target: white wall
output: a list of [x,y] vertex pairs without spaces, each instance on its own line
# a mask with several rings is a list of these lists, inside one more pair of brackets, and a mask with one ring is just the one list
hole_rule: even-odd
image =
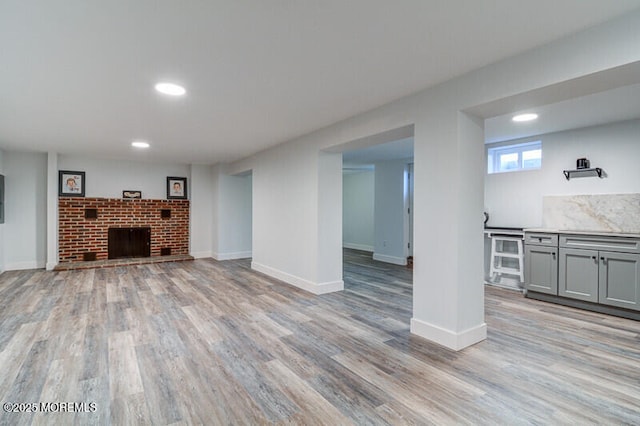
[[191,176],[190,185],[191,200],[190,205],[190,227],[191,231],[190,246],[190,254],[196,258],[212,257],[214,217],[214,206],[213,202],[214,190],[212,186],[213,182],[213,167],[206,165],[192,165],[190,175]]
[[[251,169],[253,174],[253,229],[252,268],[317,294],[343,289],[341,252],[342,240],[342,167],[341,154],[320,152],[315,145],[295,142],[281,145],[257,155],[230,165],[229,173],[237,173]],[[321,234],[323,242],[318,241]]]
[[373,259],[401,265],[406,265],[406,247],[405,228],[408,217],[405,206],[405,187],[407,161],[401,160],[377,162],[375,166],[374,237],[374,250]]
[[342,260],[343,260],[341,238],[343,233],[342,228],[342,153],[320,151],[318,157],[317,182],[317,222],[318,248],[316,262],[316,281],[322,292],[342,290],[344,286],[342,278],[343,267]]
[[253,256],[252,267],[256,269],[289,282],[294,282],[302,288],[308,288],[316,283],[315,264],[317,256],[317,163],[317,154],[304,146],[282,146],[261,154],[253,168]]
[[246,258],[252,257],[252,174],[236,176],[220,173],[217,178],[219,197],[216,207],[217,211],[217,244],[214,248],[213,257],[219,260]]
[[[5,225],[3,222],[0,226],[0,273],[5,270],[4,261],[4,248],[5,242],[4,233]],[[4,151],[0,150],[0,174],[4,174]],[[6,193],[3,201],[6,205]],[[6,210],[5,215],[6,217]]]
[[[637,163],[640,158],[640,144],[637,139],[640,134],[640,119],[606,125],[548,134],[530,138],[506,142],[506,144],[536,140],[541,140],[543,153],[542,168],[538,170],[491,174],[485,175],[485,207],[490,215],[489,226],[528,227],[542,227],[542,196],[553,195],[640,193],[640,168]],[[562,170],[576,168],[576,158],[589,158],[592,167],[602,167],[608,176],[602,180],[595,177],[565,179]]]
[[6,270],[41,268],[45,267],[47,242],[46,240],[47,218],[46,194],[47,188],[47,155],[42,153],[4,152],[5,194],[4,256],[4,266]]
[[374,252],[374,247],[374,172],[370,170],[356,172],[343,174],[343,247]]
[[[58,155],[58,170],[84,171],[86,180],[85,195],[89,197],[122,198],[122,190],[141,190],[143,199],[166,199],[166,180],[167,176],[185,177],[190,178],[190,166],[185,164],[162,164],[134,161],[123,161],[64,155]],[[188,180],[188,195],[191,200],[191,188]]]
[[46,197],[47,213],[47,227],[46,231],[47,237],[47,245],[46,270],[53,270],[58,263],[59,258],[58,247],[58,204],[59,192],[58,183],[59,176],[58,169],[58,154],[50,151],[47,155],[47,193]]

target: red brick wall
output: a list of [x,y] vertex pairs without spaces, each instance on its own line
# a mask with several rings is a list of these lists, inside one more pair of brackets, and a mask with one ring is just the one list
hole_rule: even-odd
[[[160,248],[171,247],[171,255],[189,254],[189,200],[116,199],[59,197],[59,263],[83,261],[83,252],[96,252],[96,260],[108,259],[108,227],[122,228],[129,227],[151,227],[151,256],[160,256]],[[85,219],[85,209],[97,209],[97,219]],[[166,219],[161,218],[161,209],[171,209],[171,218]]]

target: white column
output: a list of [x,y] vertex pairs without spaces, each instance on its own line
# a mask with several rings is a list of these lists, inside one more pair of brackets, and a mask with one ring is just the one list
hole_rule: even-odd
[[316,281],[323,293],[343,290],[344,286],[342,275],[343,271],[342,254],[342,153],[334,153],[320,152],[318,162],[318,222],[317,226],[318,240],[317,277]]
[[412,332],[454,350],[459,350],[485,339],[483,269],[483,193],[484,159],[482,122],[465,114],[452,112],[439,117],[431,117],[416,127],[415,144],[415,212],[413,317],[410,324]]
[[58,263],[58,154],[55,152],[48,152],[47,159],[47,229],[46,231],[47,239],[46,270],[52,270]]
[[212,166],[206,165],[191,165],[190,200],[190,254],[196,258],[204,258],[212,256],[212,247],[213,243],[212,239],[213,215],[213,200],[214,192],[212,188]]

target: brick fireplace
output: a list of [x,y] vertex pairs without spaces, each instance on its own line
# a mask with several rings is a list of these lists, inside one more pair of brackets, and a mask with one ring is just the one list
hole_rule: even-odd
[[117,199],[95,198],[68,198],[60,197],[59,202],[59,263],[65,263],[98,260],[106,260],[108,256],[108,237],[110,228],[151,228],[150,257],[166,255],[189,255],[189,200]]

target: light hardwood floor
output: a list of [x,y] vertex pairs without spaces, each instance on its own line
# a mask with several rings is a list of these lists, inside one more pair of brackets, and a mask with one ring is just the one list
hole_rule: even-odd
[[525,299],[518,292],[486,287],[487,340],[456,353],[409,334],[408,326],[411,313],[411,270],[371,261],[365,253],[349,250],[345,254],[345,291],[317,297],[252,271],[247,260],[219,262],[208,260],[62,272],[29,271],[7,272],[0,276],[0,402],[96,402],[95,413],[0,413],[0,424],[474,424],[640,424],[640,323]]

